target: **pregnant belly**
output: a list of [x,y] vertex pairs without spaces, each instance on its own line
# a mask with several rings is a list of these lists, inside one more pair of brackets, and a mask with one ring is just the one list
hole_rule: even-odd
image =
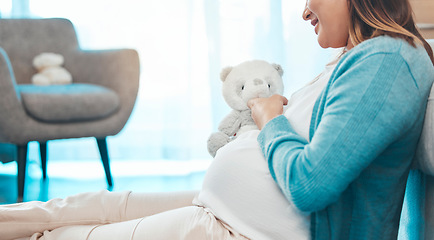
[[289,235],[297,239],[308,239],[309,233],[308,216],[301,214],[284,196],[270,175],[266,161],[263,156],[257,141],[259,131],[255,130],[245,133],[219,150],[213,162],[210,166],[205,176],[202,189],[198,197],[198,202],[205,207],[209,208],[216,216],[247,237],[255,239],[288,239]]

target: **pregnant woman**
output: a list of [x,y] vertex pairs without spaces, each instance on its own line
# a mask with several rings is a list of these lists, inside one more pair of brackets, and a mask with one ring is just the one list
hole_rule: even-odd
[[[433,52],[416,28],[408,0],[308,0],[303,17],[313,25],[321,48],[342,48],[342,54],[326,66],[324,72],[293,95],[289,101],[283,96],[255,99],[249,102],[253,118],[261,130],[246,132],[219,150],[205,177],[200,194],[184,193],[181,197],[175,193],[149,194],[128,192],[112,193],[105,191],[81,194],[62,199],[56,199],[46,202],[30,202],[0,206],[0,237],[4,239],[207,239],[396,239],[407,177],[421,130],[428,96],[434,77]],[[289,105],[284,113],[284,105]]]

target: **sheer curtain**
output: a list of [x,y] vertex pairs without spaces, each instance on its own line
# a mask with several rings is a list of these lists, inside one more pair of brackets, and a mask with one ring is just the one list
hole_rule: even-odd
[[[61,17],[70,19],[76,27],[82,48],[102,49],[107,48],[134,48],[139,52],[141,63],[141,80],[138,98],[130,119],[121,133],[108,139],[109,149],[112,160],[212,160],[206,150],[206,142],[210,132],[216,131],[219,121],[230,111],[221,95],[221,83],[219,79],[219,73],[222,67],[235,64],[252,59],[261,59],[281,64],[285,72],[284,77],[287,96],[318,74],[329,58],[331,51],[319,49],[312,26],[300,18],[306,0],[161,0],[157,1],[115,0],[76,0],[72,1],[42,0],[0,0],[1,17],[27,17],[38,18]],[[49,159],[98,159],[97,149],[92,139],[50,141]],[[30,153],[33,158],[38,158],[37,146],[31,146]]]

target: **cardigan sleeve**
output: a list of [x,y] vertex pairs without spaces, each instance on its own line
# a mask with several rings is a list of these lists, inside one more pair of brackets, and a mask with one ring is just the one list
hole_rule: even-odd
[[360,56],[355,60],[338,65],[319,101],[321,106],[317,117],[313,116],[312,121],[319,117],[320,121],[314,122],[315,131],[310,142],[306,142],[296,134],[287,119],[283,116],[276,117],[263,128],[258,138],[261,147],[269,166],[270,172],[286,197],[292,201],[301,211],[308,212],[319,211],[337,200],[341,194],[359,175],[366,168],[394,142],[411,129],[419,117],[424,100],[419,92],[418,87],[404,59],[397,53],[378,53],[367,56]]

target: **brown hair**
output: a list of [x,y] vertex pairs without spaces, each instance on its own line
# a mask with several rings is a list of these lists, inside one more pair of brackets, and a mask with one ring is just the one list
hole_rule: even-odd
[[365,40],[382,35],[388,35],[394,37],[404,38],[408,43],[415,47],[417,43],[422,44],[426,50],[434,66],[434,61],[433,50],[420,33],[414,22],[413,13],[412,9],[408,0],[347,0],[350,13],[350,40],[355,46]]

